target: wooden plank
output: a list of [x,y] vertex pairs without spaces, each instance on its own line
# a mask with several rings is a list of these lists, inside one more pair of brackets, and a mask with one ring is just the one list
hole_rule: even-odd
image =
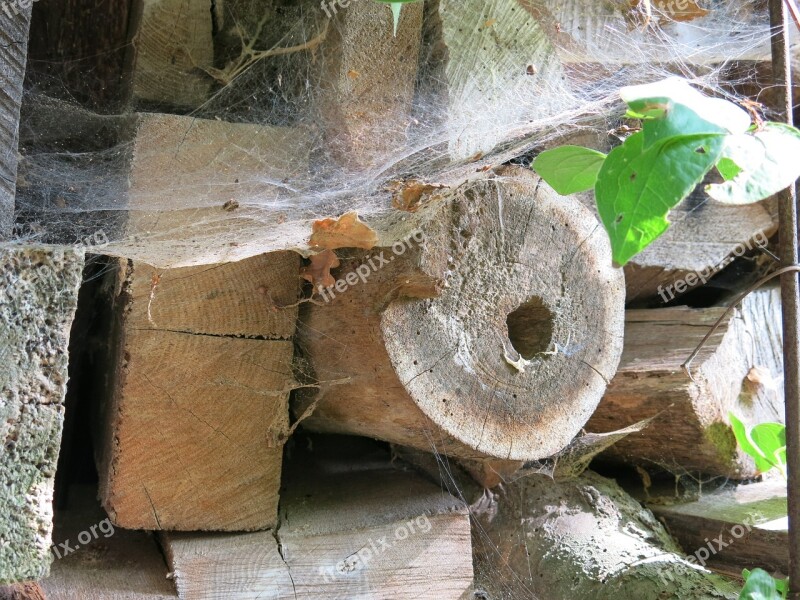
[[[176,267],[231,262],[273,250],[305,246],[309,232],[303,203],[291,204],[295,197],[285,182],[307,168],[309,145],[307,133],[295,128],[261,126],[155,113],[137,115],[128,175],[126,237],[108,246],[111,252],[162,267]],[[292,217],[287,224],[287,211]]]
[[691,366],[692,379],[680,368],[724,309],[720,308],[692,309],[685,307],[627,310],[625,344],[620,367],[586,429],[593,432],[612,431],[651,417],[657,417],[647,428],[618,442],[602,456],[609,460],[621,461],[682,473],[689,470],[737,478],[750,478],[757,474],[754,463],[737,447],[727,416],[731,411],[746,422],[782,421],[783,417],[780,308],[780,295],[775,288],[753,293],[711,338]]
[[3,441],[3,449],[0,453],[0,548],[0,583],[34,580],[46,574],[50,563],[49,545],[52,528],[52,494],[63,421],[63,404],[67,380],[67,354],[70,328],[77,306],[77,297],[83,269],[83,252],[75,249],[31,248],[0,248],[0,365],[0,437]]
[[135,38],[136,56],[133,77],[133,96],[140,103],[148,103],[169,107],[198,108],[208,97],[214,80],[201,69],[213,67],[214,55],[212,10],[214,3],[197,0],[143,0],[142,18]]
[[323,3],[323,9],[333,17],[326,38],[319,49],[318,74],[320,89],[315,92],[315,109],[324,132],[327,151],[339,167],[355,171],[384,166],[391,155],[401,156],[408,144],[408,132],[412,124],[412,102],[415,90],[423,17],[423,3],[405,4],[396,33],[392,36],[392,16],[386,6],[376,2],[354,2],[337,10],[337,3]]
[[561,63],[547,34],[535,16],[524,10],[529,3],[516,0],[497,0],[489,4],[481,0],[439,0],[425,3],[425,49],[423,60],[430,70],[421,81],[420,98],[432,105],[420,114],[428,126],[442,125],[444,135],[437,131],[436,136],[444,137],[452,160],[478,159],[519,134],[525,133],[531,122],[546,118],[550,109],[547,99],[557,96],[559,88],[566,91]]
[[704,560],[711,568],[739,576],[744,568],[752,569],[758,567],[782,573],[788,572],[788,529],[786,485],[784,480],[768,480],[762,482],[728,488],[705,494],[693,502],[677,504],[663,504],[652,502],[647,505],[680,543],[688,554]]
[[469,516],[463,503],[412,473],[394,471],[384,463],[368,465],[349,464],[327,464],[307,469],[301,480],[288,483],[282,500],[281,521],[277,530],[248,534],[162,534],[164,544],[181,598],[204,599],[238,598],[243,599],[347,598],[355,599],[408,597],[417,598],[458,599],[473,583]]
[[288,393],[295,385],[292,370],[293,342],[299,290],[299,256],[287,252],[255,257],[239,263],[160,270],[141,263],[123,263],[116,276],[114,304],[118,321],[115,335],[116,365],[110,397],[98,419],[98,464],[101,500],[115,523],[128,528],[190,530],[256,530],[275,525],[283,448],[288,432]]
[[26,60],[31,11],[31,3],[24,7],[16,2],[9,2],[2,5],[0,12],[0,79],[4,83],[0,87],[0,241],[10,238],[14,221],[18,139],[20,109]]
[[117,600],[164,600],[178,597],[174,585],[167,577],[168,570],[157,542],[151,533],[126,530],[113,527],[96,499],[96,487],[83,485],[70,487],[70,500],[65,509],[56,513],[53,537],[54,553],[61,555],[54,562],[49,576],[39,583],[47,600],[106,600],[110,598]]
[[[626,301],[630,303],[649,300],[657,306],[681,298],[684,294],[709,280],[726,266],[736,256],[757,254],[758,247],[767,247],[769,238],[777,229],[776,203],[771,200],[741,206],[725,205],[710,201],[703,195],[693,195],[670,213],[671,225],[667,232],[625,266],[626,288]],[[693,285],[685,285],[688,280]]]

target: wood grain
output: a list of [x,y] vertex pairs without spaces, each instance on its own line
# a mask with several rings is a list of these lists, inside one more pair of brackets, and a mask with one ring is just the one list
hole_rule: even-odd
[[116,524],[130,528],[190,530],[255,530],[275,525],[283,448],[288,432],[288,394],[295,384],[292,372],[293,342],[299,281],[299,257],[292,253],[278,253],[229,264],[161,271],[140,263],[123,263],[116,276],[114,300],[119,321],[116,340],[117,365],[108,402],[98,420],[100,439],[98,461],[101,499]]
[[413,474],[395,471],[384,465],[360,465],[356,463],[312,467],[297,480],[289,482],[282,499],[281,518],[277,531],[242,534],[184,534],[166,533],[161,537],[182,599],[268,598],[291,600],[298,598],[425,598],[458,599],[473,583],[469,518],[464,504]]
[[15,3],[5,3],[6,10],[0,10],[0,79],[4,83],[0,87],[0,241],[7,239],[11,236],[14,220],[18,138],[20,109],[26,61],[31,11],[31,4],[24,8]]
[[[379,232],[379,247],[367,252],[340,253],[342,265],[332,273],[337,278],[353,277],[367,266],[366,281],[347,286],[330,301],[304,305],[297,337],[309,363],[310,380],[323,383],[320,392],[310,397],[298,394],[294,412],[299,415],[314,407],[304,426],[318,431],[364,435],[430,451],[435,448],[461,458],[495,458],[523,460],[549,456],[564,447],[584,425],[614,373],[620,352],[623,304],[621,273],[611,268],[608,243],[594,218],[579,203],[550,194],[533,174],[512,169],[503,176],[495,176],[440,193],[414,214],[396,212],[391,223],[371,223]],[[424,244],[410,242],[399,255],[391,244],[407,238],[417,228],[425,234]],[[389,265],[374,271],[368,265],[382,255]]]
[[620,441],[604,454],[604,458],[681,472],[693,470],[736,478],[748,478],[757,474],[752,460],[737,448],[727,417],[730,410],[750,425],[767,421],[781,421],[783,417],[780,306],[779,291],[767,289],[753,293],[711,338],[690,368],[694,381],[680,368],[722,312],[722,308],[694,309],[683,307],[626,311],[625,347],[619,370],[587,426],[588,431],[607,432],[659,415],[647,428]]
[[212,10],[213,3],[196,0],[143,0],[142,18],[134,41],[136,56],[133,77],[133,96],[139,103],[146,102],[166,107],[198,108],[208,97],[214,80],[201,69],[213,67],[214,57]]
[[422,26],[423,7],[420,3],[404,5],[396,35],[392,35],[391,14],[383,4],[371,2],[353,2],[346,8],[340,8],[330,24],[326,38],[319,50],[316,72],[321,84],[315,94],[315,109],[324,132],[327,151],[339,167],[354,171],[384,166],[388,156],[403,154],[409,140],[407,133],[412,123],[411,106],[415,91]]

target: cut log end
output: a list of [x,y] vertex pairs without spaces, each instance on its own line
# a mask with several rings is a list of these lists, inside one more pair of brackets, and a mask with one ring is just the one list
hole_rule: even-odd
[[545,191],[528,177],[483,182],[467,190],[455,201],[450,243],[456,243],[455,259],[460,267],[448,274],[448,288],[440,297],[422,302],[396,302],[384,314],[382,329],[392,363],[414,400],[427,416],[455,438],[487,455],[517,459],[541,458],[561,450],[585,423],[614,372],[621,347],[621,311],[623,291],[620,273],[612,268],[605,237],[585,210]]
[[[508,170],[504,176],[472,182],[444,195],[411,217],[401,212],[389,228],[397,240],[416,227],[426,235],[421,247],[402,256],[387,248],[393,269],[403,263],[388,284],[383,273],[336,298],[326,306],[310,308],[305,318],[304,343],[311,358],[346,351],[354,356],[315,366],[320,379],[351,379],[327,390],[308,426],[319,430],[367,435],[430,451],[431,445],[461,458],[491,457],[515,460],[539,459],[561,450],[589,419],[615,370],[621,353],[624,293],[621,271],[612,268],[608,241],[595,218],[577,202],[557,196],[530,173]],[[440,282],[441,293],[431,299],[400,298],[386,304],[386,289],[400,289],[414,269]],[[368,260],[363,257],[340,266],[343,274]],[[350,399],[357,395],[361,400],[357,406]]]

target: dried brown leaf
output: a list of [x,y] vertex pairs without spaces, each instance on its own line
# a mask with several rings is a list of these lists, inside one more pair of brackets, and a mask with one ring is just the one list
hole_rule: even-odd
[[394,192],[392,202],[392,206],[396,209],[414,213],[424,204],[423,198],[438,190],[444,189],[448,186],[441,184],[432,184],[426,183],[416,180],[409,180],[400,182],[392,188]]
[[359,248],[368,250],[374,247],[378,242],[377,234],[367,225],[361,221],[354,210],[343,215],[339,219],[331,218],[315,221],[312,226],[312,234],[308,244],[313,248],[331,250],[342,248]]
[[313,255],[309,258],[310,264],[302,268],[300,274],[303,279],[313,284],[315,289],[325,289],[335,285],[336,281],[331,273],[331,269],[340,266],[340,262],[336,254],[331,250],[326,250],[318,254]]

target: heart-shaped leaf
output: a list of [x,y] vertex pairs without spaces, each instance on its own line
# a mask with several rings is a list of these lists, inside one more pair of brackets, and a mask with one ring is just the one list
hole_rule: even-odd
[[644,146],[645,132],[637,132],[627,138],[624,144],[614,149],[604,161],[598,174],[595,193],[599,215],[610,237],[614,262],[621,266],[660,236],[669,227],[668,212],[688,195],[716,163],[722,151],[724,140],[724,134],[680,136],[672,137],[648,147]]
[[718,168],[727,182],[707,186],[706,191],[713,199],[730,204],[744,204],[760,201],[792,185],[800,176],[800,131],[787,125],[779,123],[766,123],[761,130],[749,134],[729,135],[723,154],[724,160],[728,159],[740,167],[740,172],[730,179]]
[[603,153],[590,149],[577,146],[568,145],[541,152],[534,161],[532,167],[556,192],[562,195],[567,195],[592,189],[595,185],[598,173],[606,157]]

